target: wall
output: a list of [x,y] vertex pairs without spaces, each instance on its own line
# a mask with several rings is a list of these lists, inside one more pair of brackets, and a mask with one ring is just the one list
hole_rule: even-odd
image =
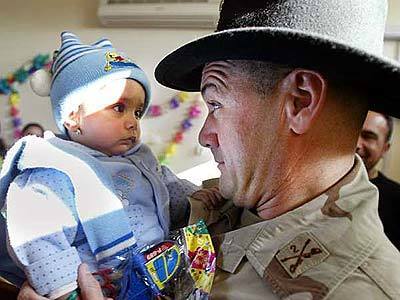
[[388,3],[389,8],[388,13],[387,21],[388,25],[393,26],[400,26],[400,1],[398,0],[389,0]]
[[[0,76],[4,76],[8,73],[14,71],[28,60],[38,53],[50,53],[59,46],[59,34],[64,30],[69,30],[79,35],[84,42],[93,42],[101,37],[108,37],[113,43],[115,47],[128,54],[143,68],[150,78],[153,92],[153,103],[162,104],[169,100],[176,92],[165,88],[156,83],[153,74],[154,68],[159,60],[172,50],[186,42],[210,32],[206,30],[160,30],[121,28],[116,29],[104,28],[99,25],[96,14],[98,0],[51,0],[31,1],[21,0],[5,1],[1,0],[0,15],[0,37],[2,48],[0,58]],[[197,135],[206,113],[206,109],[203,104],[203,117],[195,120],[193,129],[186,134],[183,144],[179,145],[177,154],[170,162],[172,169],[178,172],[211,159],[211,155],[208,150],[204,150],[201,155],[194,155],[197,145]],[[56,130],[51,114],[49,99],[36,96],[30,89],[29,84],[25,84],[18,87],[21,94],[21,107],[23,122],[38,121],[50,130]],[[162,117],[143,121],[143,127],[144,135],[165,145],[152,146],[156,152],[160,152],[169,140],[183,118],[184,105],[180,110],[172,112]],[[2,135],[8,142],[12,140],[8,115],[7,99],[3,94],[0,98],[0,118],[3,130]]]

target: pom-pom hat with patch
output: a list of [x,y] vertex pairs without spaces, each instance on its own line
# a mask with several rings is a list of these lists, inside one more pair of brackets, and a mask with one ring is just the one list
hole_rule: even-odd
[[369,94],[371,109],[400,117],[398,85],[400,84],[400,63],[386,58],[382,55],[387,6],[386,0],[226,0],[221,3],[220,15],[216,32],[188,43],[169,54],[156,66],[155,77],[160,83],[171,88],[187,91],[200,91],[202,69],[206,63],[221,60],[254,60],[267,61],[288,66],[307,68],[329,72],[338,76],[343,80],[355,85]]
[[126,79],[131,79],[135,80],[141,84],[145,92],[145,103],[144,112],[147,108],[150,101],[150,85],[146,76],[142,69],[129,59],[115,50],[108,39],[102,39],[91,45],[85,45],[81,43],[77,36],[69,32],[63,32],[61,35],[61,47],[55,54],[51,70],[52,74],[52,79],[50,91],[50,96],[53,110],[54,118],[58,127],[61,132],[65,133],[64,123],[67,116],[79,106],[83,100],[92,97],[96,100],[95,96],[101,88],[111,80]]

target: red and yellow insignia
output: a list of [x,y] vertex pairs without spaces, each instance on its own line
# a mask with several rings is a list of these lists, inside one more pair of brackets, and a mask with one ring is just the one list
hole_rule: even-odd
[[105,71],[109,71],[112,70],[113,67],[137,67],[137,65],[128,59],[119,54],[115,52],[106,52],[105,57],[106,55],[106,64],[104,68]]

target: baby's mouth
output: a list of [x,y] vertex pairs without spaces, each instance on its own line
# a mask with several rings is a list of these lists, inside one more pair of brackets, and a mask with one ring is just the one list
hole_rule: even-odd
[[133,137],[128,138],[124,139],[123,140],[123,141],[133,143],[131,144],[135,145],[137,141],[137,138],[133,136]]

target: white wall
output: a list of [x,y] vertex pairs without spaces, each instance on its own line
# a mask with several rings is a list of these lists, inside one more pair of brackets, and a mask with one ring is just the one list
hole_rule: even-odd
[[392,26],[400,26],[400,1],[398,0],[389,0],[388,2],[389,8],[388,12],[387,23]]
[[[0,39],[1,43],[0,68],[0,76],[5,76],[8,72],[13,72],[25,62],[40,53],[50,53],[59,47],[59,34],[64,30],[69,30],[79,35],[83,42],[93,42],[101,37],[108,37],[117,49],[121,49],[137,62],[143,68],[150,78],[153,92],[153,103],[161,104],[169,100],[177,92],[162,87],[154,80],[153,70],[157,63],[165,55],[180,45],[197,37],[209,32],[205,30],[161,30],[120,28],[116,29],[104,28],[99,25],[96,14],[98,0],[43,0],[37,1],[15,0],[10,1],[0,0]],[[21,95],[21,107],[23,122],[38,121],[50,130],[56,130],[51,114],[49,99],[36,96],[30,89],[28,83],[19,87]],[[176,156],[171,159],[171,168],[178,172],[210,159],[210,154],[207,149],[199,156],[194,155],[195,146],[197,146],[197,134],[202,123],[202,118],[195,120],[194,129],[187,133],[183,142],[178,148]],[[161,136],[161,141],[167,143],[183,117],[182,111],[177,111],[160,118],[143,121],[144,133],[149,132]],[[7,97],[0,95],[0,118],[3,130],[2,135],[8,142],[12,140],[8,116]],[[163,146],[154,147],[156,152],[161,151]],[[206,113],[206,109],[203,105],[203,119]]]

